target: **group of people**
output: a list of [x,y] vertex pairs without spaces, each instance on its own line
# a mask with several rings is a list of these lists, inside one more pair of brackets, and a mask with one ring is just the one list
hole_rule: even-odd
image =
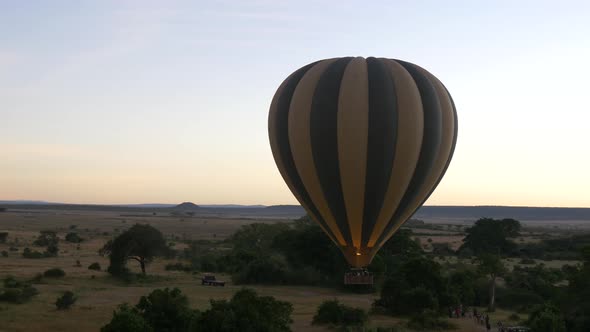
[[[449,307],[448,312],[449,318],[466,318],[473,319],[475,323],[479,325],[484,326],[488,332],[491,331],[491,325],[489,315],[483,313],[479,313],[475,307],[471,310],[461,304],[455,307]],[[497,332],[517,332],[528,331],[528,329],[521,327],[512,327],[506,326],[500,321],[498,321],[497,326]]]
[[[454,308],[450,306],[448,310],[449,318],[463,318],[467,317],[474,320],[477,324],[485,326],[487,331],[491,330],[489,315],[481,313],[480,314],[475,306],[471,312],[464,306],[461,304]],[[503,332],[505,331],[500,331]]]

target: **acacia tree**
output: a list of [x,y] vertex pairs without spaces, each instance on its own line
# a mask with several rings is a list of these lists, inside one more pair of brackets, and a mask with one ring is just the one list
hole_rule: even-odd
[[488,311],[492,312],[495,311],[495,299],[496,279],[506,273],[506,268],[501,260],[499,256],[488,254],[482,254],[478,259],[479,262],[478,271],[482,274],[490,277],[489,283],[490,301],[489,299]]
[[136,224],[112,240],[108,241],[99,252],[102,255],[108,255],[110,260],[109,272],[114,275],[123,274],[126,272],[126,263],[130,260],[134,260],[138,262],[141,268],[142,274],[146,275],[146,265],[156,257],[164,254],[167,248],[165,240],[161,232],[152,226]]
[[498,220],[490,218],[482,218],[477,220],[473,227],[466,229],[467,234],[459,251],[468,249],[477,255],[486,254],[501,254],[508,253],[515,248],[515,244],[510,239],[518,236],[521,226],[519,221],[512,219],[506,219]]

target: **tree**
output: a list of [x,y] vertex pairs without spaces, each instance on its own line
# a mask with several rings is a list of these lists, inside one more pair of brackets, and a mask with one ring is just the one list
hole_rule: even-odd
[[536,307],[530,315],[526,325],[531,328],[532,331],[539,332],[565,332],[566,328],[564,320],[559,309],[552,304],[546,303],[537,307]]
[[188,299],[178,288],[170,289],[157,289],[153,291],[147,296],[142,296],[139,302],[135,307],[144,320],[156,331],[187,331],[198,315],[198,312],[194,311],[189,308],[189,303]]
[[199,320],[198,331],[211,331],[228,332],[232,331],[253,332],[277,332],[290,331],[291,315],[293,308],[292,304],[283,301],[279,301],[270,296],[258,296],[254,290],[248,289],[242,289],[234,294],[230,301],[224,300],[211,300],[211,307],[208,311],[203,312]]
[[70,308],[76,301],[77,299],[74,294],[74,293],[70,291],[66,291],[63,295],[56,300],[55,304],[58,310],[66,310]]
[[498,254],[509,253],[515,248],[515,244],[508,238],[513,238],[518,236],[521,227],[519,221],[512,219],[507,219],[497,220],[489,218],[483,218],[476,221],[473,227],[466,229],[467,234],[459,251],[470,249],[477,255],[486,253],[493,254]]
[[233,249],[237,251],[249,251],[254,252],[257,254],[266,252],[271,246],[276,236],[290,227],[286,224],[282,223],[273,224],[256,223],[248,225],[242,226],[237,232],[233,234],[230,240],[233,245]]
[[495,311],[495,301],[496,281],[497,277],[499,277],[505,274],[507,270],[499,256],[488,254],[482,254],[478,259],[479,264],[478,266],[478,270],[480,273],[489,277],[489,286],[490,298],[488,307],[488,311],[492,312]]
[[59,239],[57,236],[56,232],[48,230],[42,230],[44,231],[40,231],[40,235],[37,238],[33,243],[35,246],[39,246],[43,247],[48,246],[57,246]]
[[441,272],[441,266],[437,263],[429,259],[418,256],[403,262],[400,267],[388,276],[383,285],[381,291],[381,297],[374,303],[378,306],[381,306],[393,314],[408,314],[420,312],[426,309],[431,309],[436,310],[442,306],[450,305],[449,298],[444,279]]
[[136,224],[129,229],[118,236],[113,240],[109,241],[105,245],[99,252],[102,255],[108,255],[110,260],[109,272],[114,275],[119,275],[127,273],[126,264],[128,260],[134,260],[138,262],[140,266],[143,276],[146,274],[146,265],[156,257],[162,255],[167,248],[165,239],[160,231],[149,225],[144,225]]
[[345,327],[352,326],[363,326],[368,320],[368,314],[363,309],[351,307],[340,303],[338,300],[328,300],[323,302],[318,308],[316,315],[313,318],[313,324],[328,324]]
[[561,304],[562,310],[565,314],[567,331],[576,332],[590,331],[590,246],[583,248],[581,251],[583,259],[583,265],[578,268],[577,271],[572,271],[569,280],[569,284],[566,291],[566,296]]
[[126,304],[118,306],[118,311],[114,311],[112,320],[106,325],[101,328],[101,332],[119,332],[123,331],[128,332],[154,332],[153,328],[146,322],[137,309],[133,308]]

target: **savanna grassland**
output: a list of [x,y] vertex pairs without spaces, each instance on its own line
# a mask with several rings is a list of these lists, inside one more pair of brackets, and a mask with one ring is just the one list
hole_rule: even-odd
[[[40,292],[29,301],[21,304],[0,302],[0,331],[97,331],[110,320],[116,307],[123,303],[136,304],[140,297],[158,288],[177,287],[189,298],[191,306],[201,310],[209,307],[209,300],[228,298],[244,286],[232,284],[230,275],[216,274],[217,278],[229,282],[225,287],[203,287],[200,282],[201,272],[170,271],[165,268],[167,264],[178,262],[177,258],[158,258],[148,266],[148,278],[130,283],[115,278],[105,271],[109,263],[108,258],[97,254],[106,242],[136,223],[148,224],[163,232],[167,242],[176,250],[182,251],[190,241],[203,240],[218,242],[228,238],[243,226],[255,223],[290,223],[289,218],[242,218],[222,216],[201,216],[179,215],[167,212],[130,212],[99,210],[61,210],[57,209],[36,209],[10,210],[0,214],[0,232],[8,232],[6,243],[0,243],[0,252],[6,251],[9,257],[0,257],[0,280],[10,276],[23,280],[32,280],[38,274],[52,268],[62,268],[67,275],[62,278],[39,278],[33,285]],[[247,285],[262,295],[268,295],[293,304],[293,331],[322,331],[328,328],[310,324],[318,307],[324,300],[337,299],[342,303],[370,311],[374,301],[379,298],[379,293],[358,294],[342,291],[337,288],[302,286],[273,286]],[[468,225],[461,223],[440,224],[420,223],[411,226],[413,239],[440,264],[474,264],[472,259],[451,254],[462,246]],[[60,239],[58,256],[35,259],[22,258],[24,248],[39,249],[32,244],[43,230],[54,231]],[[569,235],[568,231],[552,227],[524,228],[516,242],[533,243],[559,235]],[[371,313],[369,327],[387,327],[396,325],[406,319],[383,314]],[[66,291],[73,291],[79,300],[68,310],[56,310],[55,300]],[[478,331],[486,329],[467,319],[452,319],[459,331]],[[546,261],[537,259],[531,264],[542,263],[553,268],[560,268],[565,264],[578,264],[576,260],[556,260]],[[492,320],[510,321],[509,316],[516,312],[512,310],[500,309],[490,315]],[[84,240],[79,243],[71,243],[63,240],[72,231]],[[505,258],[504,262],[510,269],[522,265],[519,259]],[[100,264],[101,271],[89,270],[87,266],[96,262]],[[128,265],[133,272],[139,272],[139,268],[132,261]],[[519,313],[519,320],[527,319],[527,313]],[[497,283],[501,286],[505,283],[501,278]]]
[[[129,285],[110,276],[105,270],[108,265],[108,258],[99,256],[98,250],[116,234],[136,223],[149,224],[161,230],[171,242],[175,242],[177,249],[182,248],[182,241],[199,239],[220,240],[229,236],[243,225],[258,222],[272,223],[286,221],[185,217],[160,216],[149,213],[131,215],[119,212],[97,211],[43,211],[7,212],[0,214],[0,230],[9,232],[8,244],[0,244],[0,251],[8,250],[10,246],[18,247],[19,251],[9,251],[9,256],[0,260],[0,279],[9,275],[24,279],[30,279],[48,269],[57,267],[66,271],[66,277],[57,279],[45,278],[35,286],[40,292],[31,301],[21,304],[0,303],[0,331],[97,331],[110,320],[113,310],[121,303],[135,304],[141,296],[156,288],[177,287],[189,297],[191,305],[197,308],[207,308],[210,299],[229,298],[234,292],[242,287],[229,284],[225,287],[214,287],[200,286],[201,275],[177,271],[165,271],[165,265],[176,260],[157,259],[147,267],[152,280]],[[369,309],[376,296],[371,294],[349,294],[326,288],[295,286],[250,286],[262,295],[271,295],[294,304],[293,331],[310,331],[325,330],[320,327],[311,326],[311,321],[317,307],[324,299],[338,298],[341,302],[357,307]],[[28,259],[22,257],[22,252],[25,247],[35,248],[32,243],[41,230],[55,230],[61,239],[59,243],[60,251],[57,257]],[[54,303],[57,297],[67,290],[72,290],[79,298],[69,311],[56,310]],[[77,232],[85,240],[79,244],[62,241],[66,234],[73,231]],[[393,317],[375,316],[372,324],[382,325],[397,322]],[[92,271],[86,267],[97,261],[104,271]],[[218,275],[219,279],[229,281],[229,276]],[[130,269],[140,271],[131,262]],[[81,266],[77,267],[77,260]]]

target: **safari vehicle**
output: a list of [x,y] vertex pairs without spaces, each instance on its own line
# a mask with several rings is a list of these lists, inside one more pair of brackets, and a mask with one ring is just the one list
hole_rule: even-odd
[[217,280],[215,276],[213,275],[207,274],[202,277],[202,285],[217,286],[225,287],[225,281],[223,281]]

